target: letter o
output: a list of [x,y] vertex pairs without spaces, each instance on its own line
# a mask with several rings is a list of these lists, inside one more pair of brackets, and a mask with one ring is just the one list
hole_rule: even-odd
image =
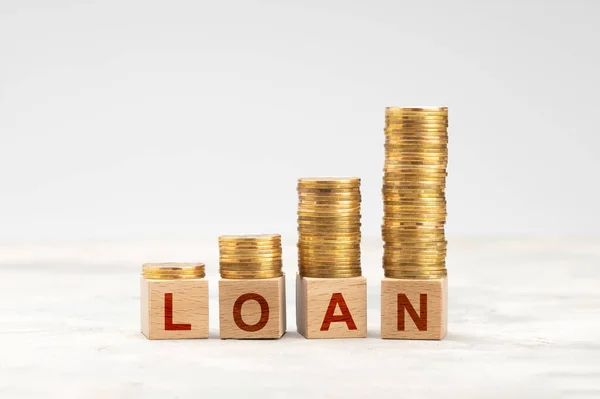
[[[255,332],[260,330],[265,327],[269,319],[269,305],[263,296],[255,293],[248,293],[240,296],[235,302],[233,308],[233,317],[236,324],[241,330],[249,332]],[[244,303],[249,300],[253,300],[257,301],[261,309],[261,316],[259,321],[253,325],[249,325],[242,320],[241,310]]]

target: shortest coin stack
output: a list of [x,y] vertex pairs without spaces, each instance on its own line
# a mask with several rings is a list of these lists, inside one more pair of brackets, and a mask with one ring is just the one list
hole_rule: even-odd
[[260,235],[228,235],[219,237],[220,263],[220,273],[222,278],[231,279],[259,279],[274,278],[282,276],[282,259],[281,236],[277,234],[262,234]]
[[156,280],[194,279],[205,278],[205,265],[202,263],[182,263],[168,262],[166,263],[147,263],[142,266],[142,275],[145,279]]

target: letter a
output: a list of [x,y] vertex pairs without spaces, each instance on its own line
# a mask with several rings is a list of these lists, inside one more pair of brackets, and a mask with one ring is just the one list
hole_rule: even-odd
[[427,294],[420,294],[420,315],[417,315],[416,311],[405,294],[398,294],[398,302],[397,331],[405,331],[405,309],[414,322],[419,331],[427,331]]
[[165,302],[164,309],[164,320],[165,330],[169,331],[176,330],[191,330],[191,324],[173,324],[173,293],[165,293],[164,296]]
[[[333,322],[345,322],[349,330],[356,330],[357,328],[343,296],[341,293],[333,293],[322,324],[320,331],[329,331],[330,324]],[[341,315],[334,315],[336,307],[338,304],[342,313]]]

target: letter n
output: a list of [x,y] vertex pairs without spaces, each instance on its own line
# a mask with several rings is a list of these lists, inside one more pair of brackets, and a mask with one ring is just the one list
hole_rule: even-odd
[[420,303],[419,316],[413,306],[405,294],[398,294],[398,308],[397,327],[398,331],[405,331],[405,310],[412,319],[419,331],[427,331],[427,294],[420,294]]

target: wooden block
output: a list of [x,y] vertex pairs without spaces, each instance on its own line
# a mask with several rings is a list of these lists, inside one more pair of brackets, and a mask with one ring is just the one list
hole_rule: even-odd
[[297,273],[296,284],[296,312],[298,332],[306,338],[363,338],[367,336],[367,305],[366,301],[367,287],[365,277],[339,278],[318,278],[302,277]]
[[415,339],[440,340],[444,338],[447,332],[447,298],[448,288],[447,277],[439,279],[399,279],[383,278],[381,289],[381,337],[385,339]]
[[141,277],[141,331],[148,339],[171,339],[208,338],[209,330],[209,321],[208,314],[209,310],[208,287],[208,281],[204,279],[152,280]]
[[220,339],[278,339],[285,333],[286,325],[285,276],[275,278],[261,279],[219,279]]

